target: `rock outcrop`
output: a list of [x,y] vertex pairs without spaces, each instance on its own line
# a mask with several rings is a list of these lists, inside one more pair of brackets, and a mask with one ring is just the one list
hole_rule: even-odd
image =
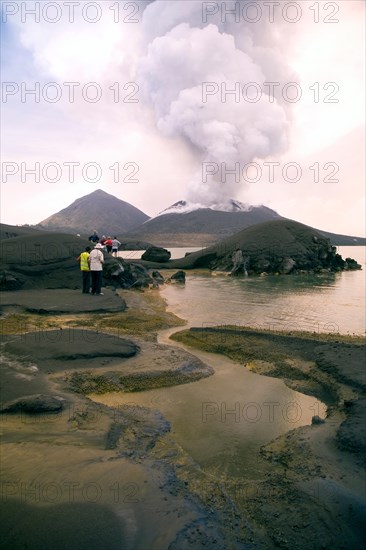
[[170,277],[170,279],[176,282],[185,284],[185,278],[186,276],[184,271],[180,270],[179,270]]
[[233,255],[239,247],[246,259],[246,266],[248,274],[310,272],[319,273],[324,271],[335,272],[347,269],[361,269],[360,265],[354,260],[348,258],[344,260],[337,252],[336,247],[331,245],[329,240],[312,228],[290,220],[279,220],[260,224],[248,228],[207,248],[193,253],[181,259],[169,262],[170,267],[183,269],[204,268],[221,271],[231,271],[233,267]]
[[169,261],[171,257],[171,253],[167,250],[161,247],[149,247],[141,257],[142,260],[153,262],[157,262],[161,263]]
[[4,404],[0,410],[1,413],[18,413],[18,412],[30,414],[53,413],[58,413],[64,409],[63,401],[60,397],[49,395],[37,394],[35,395],[31,395],[18,398]]
[[133,288],[146,288],[154,282],[146,267],[138,263],[127,262],[119,258],[113,258],[109,256],[106,259],[103,274],[104,283],[112,285],[118,288],[122,288],[126,289]]

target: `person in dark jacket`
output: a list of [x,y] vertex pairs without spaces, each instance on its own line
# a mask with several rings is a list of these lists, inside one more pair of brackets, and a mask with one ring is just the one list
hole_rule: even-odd
[[94,243],[97,243],[99,240],[99,235],[98,237],[97,232],[95,229],[93,233],[91,236],[89,236],[88,240]]

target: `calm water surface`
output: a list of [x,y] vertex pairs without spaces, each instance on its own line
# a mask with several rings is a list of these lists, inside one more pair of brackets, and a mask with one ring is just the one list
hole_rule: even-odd
[[283,276],[255,276],[243,278],[233,278],[222,275],[215,276],[209,273],[199,274],[187,272],[187,282],[185,286],[167,285],[162,289],[162,295],[166,298],[170,310],[188,321],[189,326],[205,326],[227,324],[248,325],[279,330],[302,330],[320,332],[339,332],[343,334],[365,334],[366,321],[365,304],[366,274],[365,263],[366,247],[339,247],[340,252],[344,258],[349,256],[355,258],[364,268],[360,271],[345,272],[334,274],[330,273],[313,275],[307,274]]

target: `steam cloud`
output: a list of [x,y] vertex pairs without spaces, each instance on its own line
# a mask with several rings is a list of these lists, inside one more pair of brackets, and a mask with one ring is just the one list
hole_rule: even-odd
[[[227,203],[230,198],[235,198],[243,183],[237,181],[237,176],[221,170],[222,162],[229,172],[238,162],[241,167],[255,159],[262,159],[286,150],[291,116],[289,105],[284,102],[281,93],[275,95],[273,103],[268,99],[269,89],[265,82],[288,82],[297,80],[284,62],[285,57],[276,49],[276,35],[270,24],[264,21],[258,24],[227,22],[222,24],[220,14],[215,20],[212,16],[207,23],[202,23],[202,4],[198,2],[166,2],[158,0],[148,5],[144,13],[145,32],[149,37],[147,55],[141,60],[138,73],[146,98],[154,107],[158,128],[167,135],[184,137],[194,149],[199,166],[188,186],[186,198],[189,202],[218,208]],[[245,85],[252,82],[260,87],[262,92],[257,102],[248,102],[242,94],[238,103],[232,93],[221,99],[221,86],[232,91],[238,84],[241,91]],[[215,83],[218,92],[203,99],[203,83]],[[210,162],[211,171],[218,167],[215,174],[206,176],[201,168]],[[155,29],[155,36],[151,36],[151,29]]]

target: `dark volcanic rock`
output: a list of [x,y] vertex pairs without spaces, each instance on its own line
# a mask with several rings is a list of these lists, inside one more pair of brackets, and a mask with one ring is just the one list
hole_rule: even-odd
[[18,306],[23,309],[32,313],[47,314],[109,312],[123,312],[126,308],[126,302],[112,291],[104,289],[104,296],[92,296],[89,294],[83,294],[80,290],[60,289],[47,289],[41,290],[37,289],[35,290],[19,290],[15,292],[8,292],[2,295],[1,301],[3,306]]
[[15,337],[4,345],[5,351],[22,359],[30,357],[36,362],[40,361],[57,360],[64,362],[80,359],[86,360],[101,357],[114,357],[127,358],[135,355],[139,350],[138,346],[131,341],[115,335],[111,335],[85,329],[65,329],[58,330],[30,332]]
[[153,281],[146,268],[142,265],[138,263],[129,264],[132,276],[134,281],[131,287],[140,288],[145,288],[149,286]]
[[186,276],[184,271],[180,270],[179,270],[171,276],[171,280],[173,280],[180,283],[185,283],[185,280]]
[[248,258],[247,270],[249,274],[272,273],[283,273],[307,271],[316,272],[330,271],[335,272],[345,269],[362,269],[355,261],[344,261],[336,251],[336,247],[330,245],[329,240],[312,228],[290,220],[280,220],[267,222],[250,227],[205,249],[195,252],[184,258],[170,262],[171,267],[184,269],[201,268],[229,271],[233,270],[233,253],[239,248],[242,252],[244,257]]
[[41,394],[37,394],[19,398],[6,403],[1,407],[0,412],[3,413],[13,413],[22,412],[30,414],[37,414],[49,412],[57,413],[64,408],[62,400],[60,397]]
[[325,422],[324,419],[321,418],[317,415],[316,415],[312,417],[312,425],[319,425],[324,423]]
[[296,264],[296,261],[291,258],[285,258],[281,264],[280,267],[280,273],[285,274],[289,274],[294,268]]
[[58,288],[81,289],[82,284],[79,264],[76,259],[89,243],[73,235],[40,232],[22,235],[2,240],[0,244],[0,261],[4,270],[16,279],[23,282],[22,289],[47,288]]
[[169,261],[171,256],[171,253],[167,250],[161,247],[151,247],[146,250],[146,251],[141,257],[142,260],[161,263]]
[[164,277],[162,275],[159,271],[152,271],[151,276],[155,282],[156,281],[159,284],[163,284],[165,281]]
[[360,265],[354,259],[347,257],[345,261],[345,264],[344,269],[347,270],[355,270],[360,269]]
[[3,271],[0,275],[0,290],[3,291],[10,291],[19,290],[22,286],[24,281],[20,281],[17,277],[13,276],[10,272],[6,271]]
[[106,259],[103,275],[105,281],[117,287],[126,289],[133,288],[146,288],[154,282],[148,271],[141,263],[130,263],[125,261],[120,258],[113,258],[109,256]]
[[149,248],[154,246],[153,244],[148,242],[142,241],[123,241],[119,247],[119,250],[122,251],[144,250],[146,250]]

